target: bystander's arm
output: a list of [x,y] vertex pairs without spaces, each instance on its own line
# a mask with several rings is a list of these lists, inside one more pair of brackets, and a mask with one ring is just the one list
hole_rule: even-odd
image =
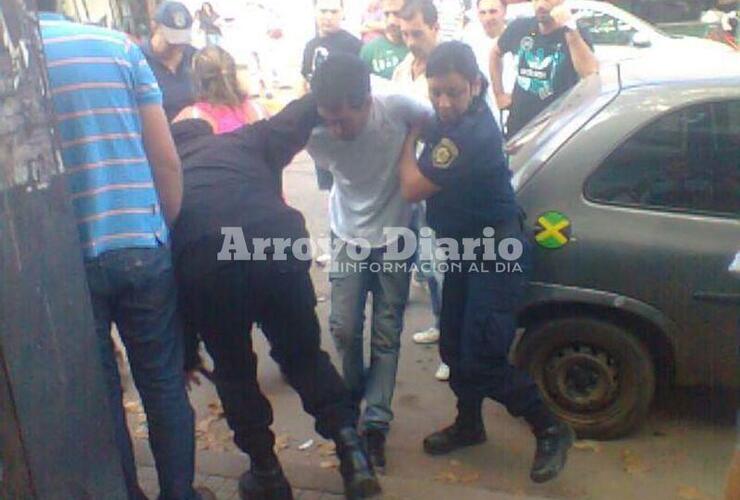
[[504,90],[503,85],[503,54],[497,42],[490,53],[490,76],[492,87],[492,91],[494,95],[498,109],[502,110],[510,108],[512,100],[511,94],[507,94]]
[[183,181],[181,165],[164,111],[159,104],[143,105],[139,108],[142,124],[143,140],[149,162],[151,167],[155,185],[166,222],[171,228],[178,217],[181,207],[183,192]]
[[580,78],[584,78],[593,74],[599,73],[599,64],[591,47],[586,42],[581,35],[578,29],[567,29],[565,35],[566,41],[568,45],[573,65]]
[[419,129],[413,129],[408,135],[405,141],[399,160],[399,175],[400,179],[402,196],[409,202],[418,202],[428,198],[440,191],[440,187],[435,184],[425,177],[418,165],[416,157],[416,146],[420,133]]

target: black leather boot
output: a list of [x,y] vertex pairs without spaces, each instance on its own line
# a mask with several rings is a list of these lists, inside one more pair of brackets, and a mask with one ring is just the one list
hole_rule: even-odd
[[460,448],[480,444],[486,441],[487,437],[482,419],[482,401],[464,402],[458,400],[458,416],[452,425],[430,435],[424,439],[423,445],[426,453],[432,455],[443,455]]
[[293,500],[292,489],[284,474],[277,457],[273,455],[272,457],[266,457],[257,461],[253,461],[250,470],[244,473],[239,480],[239,495],[242,500]]
[[385,433],[379,430],[369,429],[364,434],[365,445],[372,465],[377,473],[384,474],[385,472],[386,461],[385,456],[385,442],[386,440]]
[[485,442],[487,438],[483,425],[477,426],[467,426],[457,420],[452,425],[445,428],[426,437],[423,442],[424,450],[427,454],[434,455],[441,455],[449,453],[459,448],[481,444]]
[[569,425],[563,422],[558,422],[551,426],[540,430],[534,430],[535,435],[537,442],[536,447],[536,451],[530,474],[530,478],[535,482],[540,483],[548,481],[556,477],[562,470],[566,462],[568,449],[571,447],[575,440],[575,433]]
[[371,498],[381,493],[381,488],[368,458],[357,431],[351,427],[347,427],[340,430],[335,439],[337,455],[340,461],[340,472],[344,481],[345,495],[347,499]]

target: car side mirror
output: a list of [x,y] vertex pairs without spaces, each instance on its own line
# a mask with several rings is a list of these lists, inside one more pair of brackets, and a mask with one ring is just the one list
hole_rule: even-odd
[[652,42],[649,36],[642,32],[635,32],[632,37],[632,46],[640,48],[646,48],[651,46]]

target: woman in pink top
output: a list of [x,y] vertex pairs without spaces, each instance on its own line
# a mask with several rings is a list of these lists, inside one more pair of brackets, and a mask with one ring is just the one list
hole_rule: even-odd
[[232,56],[225,50],[217,46],[209,46],[198,52],[193,58],[193,77],[196,89],[197,102],[181,111],[174,121],[178,121],[186,119],[203,119],[211,125],[215,134],[227,133],[270,116],[263,106],[249,98],[241,89],[238,83],[236,72],[236,65]]

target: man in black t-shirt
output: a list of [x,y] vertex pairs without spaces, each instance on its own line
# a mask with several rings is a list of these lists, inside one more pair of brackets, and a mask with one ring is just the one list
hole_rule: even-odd
[[[558,97],[574,86],[581,79],[598,72],[598,63],[591,44],[585,32],[578,28],[570,10],[563,0],[533,0],[536,17],[517,19],[510,23],[491,52],[491,79],[495,98],[499,109],[511,108],[507,126],[507,136],[511,137]],[[502,86],[503,56],[508,51],[516,56],[516,83],[512,94],[505,93]]]
[[309,84],[316,69],[332,52],[343,52],[358,55],[362,47],[362,42],[357,38],[341,28],[340,25],[344,14],[343,7],[343,0],[316,0],[316,19],[319,35],[307,43],[303,53],[302,74]]
[[[316,22],[318,30],[318,35],[307,43],[304,50],[302,67],[301,72],[304,78],[304,91],[308,92],[311,80],[316,70],[328,57],[332,53],[347,53],[358,56],[362,47],[362,42],[357,38],[340,27],[344,14],[343,0],[316,0]],[[320,190],[326,191],[330,190],[333,184],[333,176],[327,169],[320,165],[316,164],[317,183]]]

